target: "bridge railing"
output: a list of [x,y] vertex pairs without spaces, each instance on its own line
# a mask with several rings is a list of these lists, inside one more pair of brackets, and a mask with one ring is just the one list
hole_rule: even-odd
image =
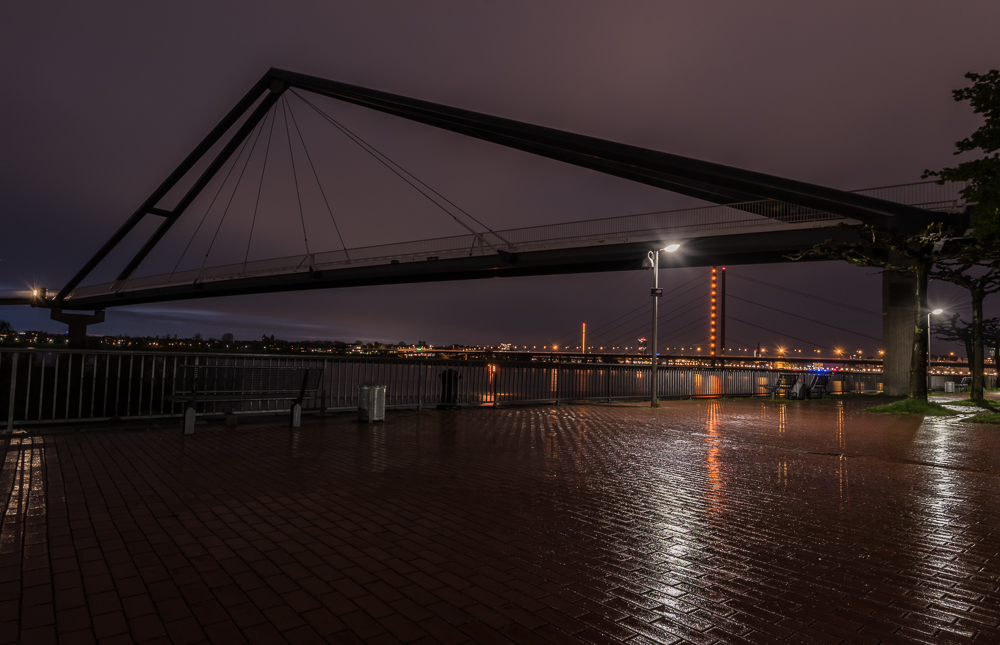
[[[319,394],[303,406],[312,410],[349,410],[358,407],[358,389],[362,383],[384,383],[387,387],[387,408],[432,406],[452,402],[469,407],[541,402],[580,401],[645,400],[650,397],[650,365],[555,363],[520,361],[444,360],[342,356],[218,354],[98,350],[89,351],[33,349],[27,350],[0,349],[0,429],[52,423],[118,419],[147,419],[180,417],[183,405],[169,402],[181,365],[272,366],[318,367],[324,370]],[[765,396],[780,374],[776,369],[659,367],[657,394],[664,398],[731,396]],[[880,391],[881,374],[868,372],[841,375],[843,391]],[[234,412],[240,414],[287,410],[288,402],[263,400],[237,403]],[[198,414],[222,414],[222,403],[198,404]],[[454,400],[443,399],[445,380],[452,384]]]
[[130,278],[123,284],[109,283],[79,287],[72,293],[72,297],[83,297],[118,290],[130,291],[163,286],[234,279],[244,277],[294,273],[338,268],[495,254],[498,250],[510,253],[598,244],[613,244],[658,239],[666,235],[689,236],[700,232],[735,229],[773,228],[784,225],[841,220],[840,216],[770,200],[724,205],[718,205],[537,226],[385,244],[192,269],[157,275]]
[[959,210],[965,206],[965,201],[961,194],[962,189],[966,187],[966,182],[949,182],[939,183],[935,181],[925,181],[853,191],[858,194],[877,198],[935,211],[946,211]]

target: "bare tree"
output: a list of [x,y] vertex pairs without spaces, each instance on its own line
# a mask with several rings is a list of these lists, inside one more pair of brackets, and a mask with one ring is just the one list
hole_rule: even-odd
[[961,257],[947,260],[937,263],[930,272],[930,277],[955,284],[968,290],[972,301],[973,317],[971,326],[972,332],[972,352],[968,355],[972,381],[969,398],[980,401],[983,397],[984,381],[984,323],[983,304],[986,296],[1000,291],[1000,245],[994,242],[967,241],[961,245]]
[[956,313],[945,318],[943,321],[931,324],[931,332],[934,337],[945,342],[956,343],[962,343],[966,351],[966,355],[971,363],[973,352],[973,332],[972,325],[961,318],[960,314]]

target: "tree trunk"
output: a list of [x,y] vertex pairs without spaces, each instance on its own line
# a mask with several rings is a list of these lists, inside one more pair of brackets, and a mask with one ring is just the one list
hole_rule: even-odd
[[915,295],[917,302],[914,325],[913,347],[908,390],[908,398],[927,400],[928,363],[927,290],[929,267],[929,262],[923,261],[917,261],[913,268],[916,278],[916,286]]
[[985,295],[981,289],[971,289],[973,312],[973,351],[969,361],[972,378],[970,393],[970,399],[977,401],[982,400],[984,395],[984,348],[983,325],[983,303]]
[[991,340],[991,344],[994,344],[993,350],[994,354],[993,355],[995,376],[994,383],[994,387],[997,387],[997,384],[1000,383],[1000,340]]

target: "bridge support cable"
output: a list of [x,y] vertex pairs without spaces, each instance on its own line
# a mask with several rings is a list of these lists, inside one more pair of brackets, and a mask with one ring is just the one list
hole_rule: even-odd
[[[610,321],[599,327],[592,330],[591,333],[607,340],[608,338],[604,334],[633,320],[637,317],[646,314],[651,306],[651,303],[646,303]],[[579,332],[572,332],[557,339],[559,345],[566,344],[564,342],[576,337]],[[604,329],[610,324],[635,313],[635,315],[616,326],[609,329]],[[636,315],[635,312],[641,312]]]
[[751,282],[811,299],[851,310],[873,316],[882,317],[882,313],[826,298],[805,292],[800,291],[765,281],[744,276],[737,274],[733,275],[739,279]]
[[[632,321],[641,316],[648,314],[652,306],[652,301],[647,301],[646,303],[619,316],[591,330],[591,334],[597,335],[607,341],[609,340],[608,333]],[[663,294],[662,298],[669,296],[684,288],[688,284],[683,284]],[[564,340],[573,338],[578,334],[575,331],[558,338],[559,344],[563,344]],[[674,298],[679,298],[700,286],[696,284],[686,289]],[[632,316],[615,326],[609,328],[610,325],[628,316]],[[607,343],[612,345],[616,344],[622,337],[618,337],[620,339]]]
[[663,327],[668,323],[673,321],[703,305],[707,304],[709,296],[705,295],[692,302],[680,309],[676,310],[676,314],[662,320],[658,328],[658,344],[662,346],[666,342],[681,335],[687,331],[696,324],[704,324],[704,321],[699,319],[685,326],[684,332],[679,332],[675,330],[674,334],[666,337],[665,332],[659,332],[659,329]]
[[326,192],[318,175],[310,153],[306,145],[290,102],[286,100],[285,104],[303,150],[305,154],[316,183],[322,197],[335,230],[348,262],[350,262],[350,254],[344,240],[339,226],[333,214]]
[[783,337],[798,341],[816,347],[833,351],[833,349],[824,345],[796,337],[759,325],[742,320],[731,315],[728,315],[729,320],[760,329],[774,334]]
[[[670,336],[662,339],[658,344],[662,346],[663,344],[681,336],[697,328],[698,325],[703,325],[705,321],[697,320],[676,331],[676,332]],[[658,355],[660,352],[659,348],[657,348]]]
[[[702,304],[708,296],[704,296],[694,301],[681,305],[674,303],[670,316],[659,319],[657,329],[659,335],[666,324],[693,310],[698,305]],[[610,344],[618,344],[623,341],[649,330],[650,326],[649,321],[646,320],[630,330],[612,340]],[[639,315],[644,316],[649,314],[649,310]],[[639,317],[635,315],[629,322]]]
[[762,304],[758,302],[737,296],[729,295],[734,300],[739,300],[743,302],[748,302],[753,305],[774,311],[787,316],[794,316],[818,325],[822,325],[826,327],[830,327],[836,330],[882,342],[881,338],[873,336],[849,329],[811,318],[805,316]]
[[[733,342],[738,345],[742,345],[748,348],[750,347],[750,344],[745,341],[740,339],[732,338]],[[737,358],[747,358],[745,357],[734,357]]]
[[854,335],[863,337],[881,342],[882,338],[872,336],[859,332],[825,322],[773,307],[757,302],[729,294],[729,298],[745,302],[786,315],[795,317],[816,324],[825,326]]
[[264,128],[262,122],[261,127],[257,128],[256,134],[252,145],[240,173],[215,232],[207,249],[196,281],[200,278],[207,266],[208,259],[232,205],[234,199],[256,147]]
[[[238,153],[233,159],[229,169],[204,214],[198,225],[188,241],[169,275],[168,281],[177,271],[183,259],[204,223],[229,180],[235,168],[239,165],[239,161],[244,153],[249,142],[252,137],[247,136],[243,142]],[[236,189],[234,186],[234,194]]]
[[276,119],[276,113],[272,113],[270,123],[260,178],[258,182],[257,192],[245,256],[243,264],[243,268],[244,274],[246,268],[258,211],[261,194],[265,176],[274,126]]
[[353,142],[395,174],[449,216],[457,223],[474,235],[483,243],[495,249],[495,245],[484,238],[482,234],[468,225],[423,190],[415,184],[418,184],[431,193],[457,210],[506,244],[510,247],[510,242],[500,236],[489,227],[408,171],[402,166],[373,146],[297,92],[293,90],[290,92]]
[[[686,314],[704,304],[708,298],[707,294],[680,307],[676,307],[671,311],[671,315],[658,321],[657,331],[659,335],[662,328],[670,322]],[[611,344],[616,344],[620,343],[622,339],[628,338],[649,329],[649,323],[644,323],[621,335]]]
[[[602,332],[591,332],[605,340],[608,345],[612,346],[617,345],[638,333],[649,328],[648,321],[615,338],[605,335],[612,331],[641,317],[649,314],[651,303],[629,312],[632,313],[640,309],[644,310],[613,327]],[[668,323],[689,312],[699,305],[703,304],[707,297],[703,295],[701,298],[685,304],[679,308],[675,306],[670,312],[674,315],[658,320],[658,332]],[[686,294],[701,285],[695,285],[684,292]],[[684,287],[677,287],[675,291]]]
[[[667,323],[689,312],[694,309],[696,305],[700,305],[708,298],[708,294],[703,294],[700,298],[682,305],[677,302],[680,298],[691,292],[703,286],[696,279],[691,281],[691,285],[686,289],[675,297],[671,302],[671,316],[659,319],[657,327],[658,337],[661,334],[660,329]],[[646,323],[635,328],[623,335],[618,337],[612,344],[618,344],[623,338],[627,338],[648,328]],[[675,292],[687,285],[681,285],[665,295]]]
[[286,98],[282,95],[281,104],[282,108],[283,122],[285,129],[290,161],[292,168],[292,172],[303,235],[304,246],[307,260],[311,269],[313,264],[311,258],[306,227],[305,223],[301,196],[296,169],[294,152],[292,148],[292,141],[288,125],[289,120],[287,102]]
[[153,234],[117,277],[116,283],[123,284],[134,272],[139,265],[190,205],[233,153],[256,126],[257,122],[266,117],[280,96],[280,92],[272,91],[262,101],[233,137],[225,144],[223,148],[172,210],[170,217],[166,218]]

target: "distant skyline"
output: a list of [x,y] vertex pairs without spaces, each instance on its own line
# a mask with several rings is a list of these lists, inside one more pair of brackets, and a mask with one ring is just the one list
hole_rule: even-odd
[[[158,8],[121,2],[89,6],[7,5],[0,12],[6,28],[0,50],[8,64],[8,96],[0,106],[0,222],[0,291],[35,284],[57,290],[267,68],[275,66],[590,135],[845,189],[918,181],[921,171],[954,163],[953,143],[978,125],[967,105],[952,102],[950,91],[965,84],[964,73],[1000,67],[994,36],[1000,9],[994,2],[908,3],[905,10],[854,1],[825,6],[787,2],[761,7],[714,3],[668,6],[661,3],[544,5],[440,3],[332,4],[227,7],[181,2]],[[556,342],[586,322],[595,328],[648,300],[649,274],[638,272],[361,288],[256,296],[112,309],[93,333],[237,335],[392,341],[407,339],[476,344]],[[686,198],[425,128],[344,109],[340,116],[360,133],[495,229],[671,208],[692,203]],[[330,163],[342,181],[334,199],[351,245],[459,233],[460,229],[341,146],[329,144]],[[730,267],[733,273],[880,310],[878,271],[831,263]],[[728,313],[781,333],[731,324],[731,337],[768,344],[804,333],[826,344],[867,346],[860,337],[795,321],[742,302],[732,302]],[[834,320],[846,313],[748,282],[730,285],[749,300]],[[21,329],[65,330],[39,309],[0,307],[0,316]],[[968,315],[967,299],[959,289],[932,283],[931,298],[939,306]],[[849,315],[841,326],[877,338],[882,328],[878,316]],[[664,271],[661,280],[669,285],[704,279],[704,268]],[[703,313],[697,307],[676,319],[676,331],[690,325]],[[320,250],[339,248],[328,234],[314,240]],[[987,299],[987,316],[1000,314],[995,299]],[[701,334],[696,328],[679,340],[696,342]]]

